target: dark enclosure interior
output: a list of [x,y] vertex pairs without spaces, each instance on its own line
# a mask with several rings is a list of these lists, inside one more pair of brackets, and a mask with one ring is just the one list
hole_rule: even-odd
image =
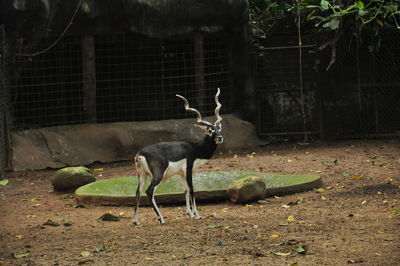
[[[94,52],[91,60],[95,63],[89,66],[83,58],[89,56],[85,52],[85,37],[75,36],[64,37],[58,44],[49,51],[41,55],[33,57],[18,56],[11,74],[11,99],[13,128],[20,129],[91,122],[108,122],[158,120],[193,117],[185,112],[181,100],[175,97],[176,93],[184,95],[193,107],[203,111],[203,115],[212,115],[215,108],[214,96],[217,88],[221,88],[222,94],[220,99],[223,105],[222,113],[234,112],[231,86],[231,72],[228,60],[227,39],[226,34],[219,34],[201,34],[202,41],[201,64],[196,64],[195,33],[168,39],[157,39],[138,34],[124,34],[95,36],[87,53]],[[50,40],[35,40],[35,45],[20,43],[18,48],[22,54],[48,46]],[[89,113],[87,106],[88,97],[94,97],[94,115]],[[90,83],[85,72],[89,71],[96,79]]]
[[359,39],[355,39],[351,44],[338,47],[336,62],[329,71],[325,69],[332,57],[329,49],[316,53],[316,36],[303,36],[302,61],[303,94],[305,115],[305,129],[303,123],[303,117],[301,109],[301,96],[299,83],[299,49],[297,36],[293,35],[285,36],[279,35],[271,36],[266,43],[265,48],[257,50],[255,54],[257,61],[257,90],[259,107],[258,124],[259,135],[298,135],[306,132],[329,138],[380,136],[399,136],[400,130],[400,35],[398,31],[391,29],[386,29],[379,44],[371,41],[371,35],[367,34]]

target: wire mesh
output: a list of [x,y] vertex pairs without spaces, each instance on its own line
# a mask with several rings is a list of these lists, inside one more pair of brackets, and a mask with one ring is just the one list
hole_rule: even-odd
[[325,114],[324,123],[327,131],[331,137],[343,137],[392,136],[399,135],[400,131],[400,50],[400,33],[389,29],[380,36],[380,43],[373,42],[370,35],[364,36],[351,47],[341,47],[338,53],[343,55],[338,61],[331,74],[325,75],[324,83],[329,85],[324,89],[324,110]]
[[[278,46],[265,48],[257,51],[257,96],[259,114],[258,117],[258,130],[260,135],[277,135],[297,134],[304,131],[303,119],[301,108],[301,94],[299,84],[299,47],[295,45],[291,45],[287,46],[285,42]],[[313,45],[306,45],[302,48],[303,52],[303,80],[306,126],[308,132],[317,130],[318,125],[316,121],[317,116],[316,112],[317,102],[316,71],[315,67],[317,60]]]
[[[86,66],[82,37],[66,36],[50,50],[44,54],[30,58],[17,57],[16,67],[11,76],[12,110],[14,128],[20,129],[92,122],[88,117],[85,95],[87,89],[95,91],[95,122],[141,121],[193,117],[184,110],[181,100],[174,96],[178,93],[185,96],[192,106],[205,111],[204,115],[212,115],[215,108],[214,97],[217,87],[221,88],[222,94],[220,99],[223,105],[222,113],[233,112],[233,104],[227,95],[231,95],[230,74],[228,67],[227,48],[226,39],[206,34],[203,41],[203,63],[199,65],[194,64],[194,39],[192,35],[162,40],[149,38],[138,34],[117,34],[119,35],[95,36],[93,50],[95,64],[92,75],[95,75],[95,82],[89,83],[84,73]],[[200,93],[196,83],[199,79],[197,70],[201,66],[204,83]],[[22,44],[20,48],[25,54],[24,48],[33,50],[35,46]],[[37,40],[41,47],[47,40]]]
[[[397,30],[386,29],[381,36],[380,42],[372,42],[371,35],[367,34],[353,43],[351,47],[345,46],[338,47],[336,62],[328,72],[320,66],[328,64],[331,59],[330,52],[317,55],[307,48],[303,48],[303,75],[305,91],[307,130],[321,133],[330,138],[350,137],[389,136],[400,136],[400,34]],[[287,38],[276,38],[275,45],[257,52],[257,81],[259,120],[258,130],[261,135],[287,134],[299,134],[303,133],[299,102],[299,88],[298,47],[287,43]]]

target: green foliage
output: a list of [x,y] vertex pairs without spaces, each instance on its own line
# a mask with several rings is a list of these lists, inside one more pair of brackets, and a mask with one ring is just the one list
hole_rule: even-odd
[[348,33],[358,35],[360,30],[372,30],[378,37],[380,28],[385,26],[397,28],[400,31],[400,0],[365,0],[361,1],[343,0],[296,0],[288,1],[266,0],[249,0],[251,22],[253,26],[253,31],[256,44],[267,35],[270,30],[283,18],[294,18],[294,22],[298,20],[297,12],[299,7],[301,15],[301,22],[303,26],[311,24],[314,31],[321,32],[331,32],[335,33],[342,30]]
[[398,0],[375,0],[353,1],[329,1],[327,0],[315,1],[306,0],[302,2],[302,11],[307,13],[307,19],[316,21],[315,26],[325,28],[328,30],[338,30],[343,24],[343,20],[346,19],[352,20],[356,24],[363,26],[373,27],[378,26],[391,26],[400,29],[399,23],[398,23],[400,12],[400,5]]

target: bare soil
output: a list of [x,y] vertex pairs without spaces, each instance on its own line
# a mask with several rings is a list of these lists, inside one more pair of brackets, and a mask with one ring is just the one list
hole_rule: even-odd
[[[8,173],[9,184],[0,188],[0,264],[7,265],[131,265],[135,264],[204,265],[343,265],[351,264],[370,265],[399,265],[400,241],[400,140],[365,140],[360,141],[318,142],[303,146],[293,143],[263,147],[257,150],[236,154],[230,153],[218,154],[203,167],[200,171],[259,171],[288,174],[320,174],[324,182],[324,188],[288,196],[268,198],[262,201],[239,205],[228,202],[199,203],[200,213],[204,218],[200,220],[192,220],[186,217],[184,206],[160,206],[166,220],[166,225],[159,225],[154,212],[150,207],[140,207],[141,226],[132,226],[132,206],[77,206],[73,193],[55,193],[50,183],[54,170]],[[127,162],[114,164],[92,166],[99,179],[136,175],[136,170]],[[108,212],[123,217],[119,222],[101,221],[97,218]],[[49,219],[61,226],[44,225]]]

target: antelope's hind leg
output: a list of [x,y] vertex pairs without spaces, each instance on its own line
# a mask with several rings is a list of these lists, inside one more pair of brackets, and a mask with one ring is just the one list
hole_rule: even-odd
[[162,163],[159,164],[161,165],[154,166],[154,161],[152,166],[153,174],[150,186],[147,188],[146,193],[150,202],[152,203],[153,210],[154,210],[157,216],[160,223],[160,224],[164,224],[165,222],[163,217],[157,205],[155,200],[154,195],[155,192],[157,187],[163,178],[164,176],[165,171],[162,170],[167,168],[166,167],[162,167]]
[[136,165],[139,175],[138,180],[138,183],[139,181],[136,192],[135,209],[134,207],[133,224],[136,225],[140,225],[139,221],[138,220],[138,214],[140,199],[142,193],[144,188],[145,183],[147,178],[147,174],[142,167],[137,164]]

